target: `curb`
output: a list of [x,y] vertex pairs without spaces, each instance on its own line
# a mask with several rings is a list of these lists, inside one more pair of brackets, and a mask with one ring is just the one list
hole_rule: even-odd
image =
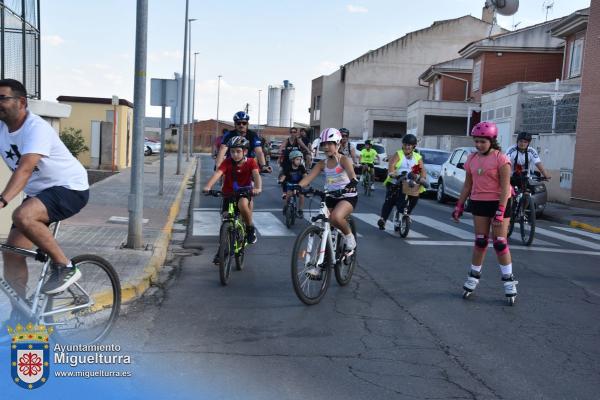
[[589,232],[596,233],[600,233],[600,227],[594,226],[589,224],[574,220],[572,220],[568,223],[571,227],[578,228]]
[[122,303],[126,303],[136,299],[144,293],[156,279],[168,252],[168,247],[172,234],[172,228],[175,220],[179,212],[184,191],[189,179],[198,159],[194,156],[194,161],[189,165],[183,178],[177,195],[170,208],[169,214],[167,221],[163,227],[159,236],[153,243],[153,253],[137,283],[129,284],[124,285],[121,289],[121,299]]

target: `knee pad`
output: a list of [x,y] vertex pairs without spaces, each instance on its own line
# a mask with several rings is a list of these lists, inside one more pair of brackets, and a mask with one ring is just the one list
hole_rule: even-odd
[[509,252],[509,247],[506,238],[501,237],[497,237],[493,242],[493,246],[498,256],[504,255],[505,254]]
[[476,235],[475,244],[475,249],[481,252],[485,252],[488,246],[488,236],[486,235]]

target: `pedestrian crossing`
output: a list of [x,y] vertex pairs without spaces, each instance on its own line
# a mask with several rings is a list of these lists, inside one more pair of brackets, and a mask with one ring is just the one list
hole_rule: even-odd
[[[554,226],[536,227],[535,238],[532,246],[523,246],[519,238],[519,228],[517,224],[510,240],[512,248],[516,249],[533,251],[537,250],[549,252],[570,251],[582,254],[600,255],[600,235],[573,228],[561,226]],[[457,224],[451,221],[440,220],[424,215],[411,215],[412,222],[410,231],[408,236],[403,242],[410,245],[429,245],[472,246],[474,235],[472,228],[473,220],[466,216]],[[285,225],[281,209],[256,209],[253,213],[254,222],[258,235],[262,237],[295,237],[303,225],[301,221],[297,221],[295,226],[289,230]],[[218,208],[194,208],[192,236],[214,237],[218,236],[221,220]],[[377,225],[379,217],[376,213],[353,213],[359,232],[359,238],[381,234],[398,237],[398,233],[394,232],[392,222],[387,220],[385,232],[380,231]],[[304,220],[308,223],[311,217],[317,215],[319,210],[304,210]]]

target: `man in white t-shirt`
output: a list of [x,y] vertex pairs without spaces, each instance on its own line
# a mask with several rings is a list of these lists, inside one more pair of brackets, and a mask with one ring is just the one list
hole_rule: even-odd
[[[32,248],[34,244],[51,258],[51,275],[42,288],[43,292],[51,294],[62,292],[82,275],[77,268],[71,264],[47,227],[50,223],[66,219],[80,211],[87,203],[89,196],[89,188],[86,170],[68,150],[52,127],[43,119],[27,110],[27,97],[26,90],[20,82],[10,79],[0,80],[0,153],[6,164],[13,173],[5,188],[0,193],[0,209],[6,207],[22,190],[27,196],[23,202],[12,214],[13,223],[6,244],[23,248]],[[25,257],[10,253],[3,253],[5,279],[10,283],[20,296],[25,298],[28,273]]]
[[513,173],[520,174],[525,171],[529,175],[534,172],[534,167],[539,170],[543,177],[550,179],[550,175],[545,169],[537,152],[534,148],[530,146],[532,139],[531,133],[525,132],[519,132],[517,135],[517,143],[506,150],[506,156],[510,159]]

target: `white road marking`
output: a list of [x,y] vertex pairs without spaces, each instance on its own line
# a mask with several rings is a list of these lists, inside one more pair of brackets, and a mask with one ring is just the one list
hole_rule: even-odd
[[[576,254],[587,255],[600,256],[600,252],[582,250],[560,249],[550,248],[531,246],[518,246],[510,246],[510,250],[521,250],[531,252],[548,252],[555,253]],[[406,243],[413,245],[436,246],[462,246],[469,247],[473,246],[473,242],[459,241],[427,241],[411,240],[407,240]]]
[[[379,220],[379,216],[375,214],[371,213],[353,213],[354,217],[378,229],[377,221]],[[398,233],[394,231],[394,225],[389,219],[386,223],[386,228],[385,232],[390,235],[397,237],[399,237]],[[407,237],[408,238],[423,239],[428,237],[424,235],[415,231],[411,228]]]
[[444,233],[457,237],[461,239],[474,239],[474,233],[458,228],[449,224],[444,223],[429,217],[413,215],[412,219],[417,222],[433,229],[436,229]]
[[261,236],[295,236],[296,234],[292,231],[287,228],[283,222],[276,217],[270,212],[259,212],[253,211],[253,221],[255,226],[257,230]]
[[553,228],[573,233],[583,236],[585,236],[596,240],[600,240],[600,234],[584,231],[580,229],[567,227],[554,226],[551,228]]
[[193,209],[193,223],[192,236],[219,236],[220,225],[221,223],[220,208],[212,211],[204,211],[200,209]]
[[536,227],[536,234],[539,234],[557,239],[573,244],[589,248],[596,250],[600,250],[600,244],[598,244],[591,242],[575,237],[555,232],[545,229]]
[[[538,245],[547,246],[553,246],[555,247],[559,245],[553,243],[542,240],[535,237],[534,238],[534,243]],[[518,223],[516,223],[512,234],[511,237],[514,240],[519,241],[518,237],[520,237],[520,227]],[[462,220],[460,221],[468,225],[473,226],[473,220]]]

